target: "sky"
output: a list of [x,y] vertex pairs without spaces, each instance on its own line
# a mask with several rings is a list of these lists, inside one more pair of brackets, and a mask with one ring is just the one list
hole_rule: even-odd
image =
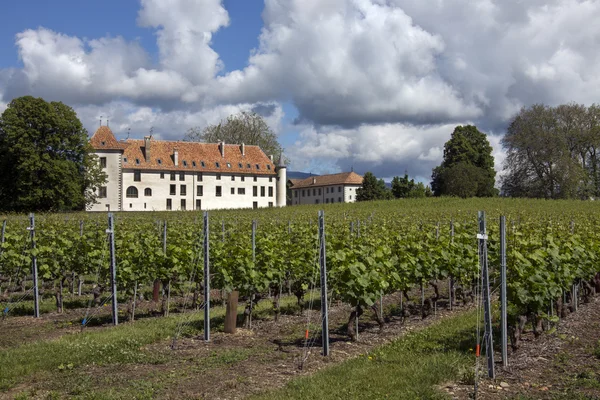
[[241,111],[258,111],[277,134],[293,169],[320,174],[351,170],[387,178],[406,173],[420,181],[429,182],[432,168],[441,162],[444,145],[456,125],[474,124],[489,136],[497,171],[501,170],[505,155],[499,141],[519,109],[538,103],[553,105],[574,102],[589,105],[595,102],[600,82],[600,2],[589,0],[205,0],[22,0],[4,5],[0,27],[0,113],[14,97],[30,95],[71,105],[90,134],[108,119],[117,138],[140,138],[153,130],[156,138],[179,141],[192,126],[202,128]]

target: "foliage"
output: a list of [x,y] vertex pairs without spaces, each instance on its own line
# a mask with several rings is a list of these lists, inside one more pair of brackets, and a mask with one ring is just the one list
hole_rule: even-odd
[[106,177],[101,170],[88,142],[87,134],[73,109],[59,102],[47,102],[40,98],[27,96],[13,99],[0,118],[0,170],[5,172],[0,176],[0,209],[10,211],[59,211],[82,210],[94,201],[96,188],[104,183]]
[[492,149],[485,134],[479,131],[475,126],[468,125],[466,126],[457,126],[452,134],[451,139],[444,145],[444,156],[441,165],[433,169],[431,188],[436,196],[451,195],[462,197],[491,197],[496,195],[498,191],[494,188],[495,180],[494,159],[492,155]]
[[581,105],[573,104],[550,107],[539,103],[523,109],[514,117],[501,143],[507,152],[504,169],[505,173],[502,183],[502,189],[505,195],[516,197],[561,198],[583,198],[600,195],[600,161],[598,157],[600,148],[600,107],[593,105],[587,108]]
[[392,179],[391,185],[391,189],[392,193],[395,198],[422,198],[431,196],[431,191],[429,187],[420,182],[415,183],[414,179],[409,179],[407,174],[404,175],[406,176],[402,177],[397,176]]
[[363,178],[362,186],[357,189],[356,200],[360,202],[361,201],[379,200],[388,199],[392,198],[392,195],[389,189],[388,190],[383,179],[377,180],[374,174],[370,172],[366,172]]
[[223,141],[230,144],[242,144],[259,146],[265,154],[272,155],[276,158],[283,154],[283,149],[279,143],[276,135],[260,115],[254,112],[249,112],[243,111],[238,114],[229,116],[226,120],[221,121],[215,125],[210,125],[203,129],[196,127],[190,128],[186,134],[184,140],[189,141],[197,141],[209,143],[217,143]]

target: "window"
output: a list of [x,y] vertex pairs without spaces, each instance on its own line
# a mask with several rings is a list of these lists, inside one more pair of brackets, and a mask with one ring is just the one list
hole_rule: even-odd
[[221,174],[219,173],[217,174],[216,175],[216,180],[221,180]]
[[327,197],[326,200],[326,204],[329,203],[329,199]]
[[305,197],[305,190],[302,190],[302,197]]
[[180,181],[184,181],[185,179],[185,174],[184,172],[180,172],[179,175],[179,179]]
[[129,198],[138,198],[138,191],[136,187],[132,186],[131,186],[127,188],[126,193],[126,197]]
[[274,187],[270,186],[268,188],[268,195],[269,197],[273,197],[273,188]]
[[197,188],[197,196],[203,196],[203,187],[202,185],[198,185]]
[[217,162],[215,164],[217,168],[220,168],[220,164],[221,163]]
[[245,188],[238,188],[238,195],[245,195]]
[[152,196],[152,189],[150,188],[146,188],[144,191],[144,195],[147,196]]
[[241,181],[244,182],[245,181],[245,177],[243,176],[241,176]]
[[148,208],[147,207],[147,203],[144,203],[144,209]]
[[106,168],[107,165],[106,160],[107,160],[106,157],[100,157],[100,167],[102,168]]
[[294,197],[297,198],[298,196],[298,191],[294,191]]
[[203,173],[201,172],[200,171],[197,175],[197,180],[199,181],[203,181]]
[[222,195],[222,190],[221,186],[216,186],[216,195],[217,197],[221,197]]
[[257,186],[253,186],[253,196],[256,197],[258,196],[258,188]]
[[315,199],[315,204],[319,204],[319,199]]
[[254,176],[253,178],[254,182],[257,182],[257,176]]
[[180,185],[180,194],[181,196],[185,196],[187,194],[186,185]]
[[269,202],[268,205],[269,207],[273,207],[273,202]]
[[233,174],[231,177],[231,181],[235,181],[235,177]]
[[242,163],[238,163],[239,168],[242,169],[243,168],[243,164]]
[[186,167],[187,167],[187,161],[185,160],[183,160],[183,166]]
[[157,161],[158,165],[162,165],[162,160],[161,159],[157,159]]
[[267,169],[270,170],[271,170],[271,165],[267,164]]
[[234,195],[235,195],[235,188],[232,187],[231,190],[231,194]]
[[203,161],[201,161],[201,166],[204,167],[205,167],[205,162]]
[[137,170],[135,170],[134,173],[134,181],[139,182],[141,181],[141,171]]
[[196,201],[196,210],[201,210],[201,201],[202,200],[198,199]]
[[321,188],[319,188],[318,190],[318,194],[320,197],[321,193]]
[[352,196],[350,194],[349,199],[350,200],[352,200]]
[[341,192],[342,191],[342,187],[340,185],[338,188],[338,192]]
[[181,207],[180,205],[181,210],[185,211],[186,209],[186,199],[181,199]]
[[129,162],[128,161],[128,160],[125,156],[123,159],[124,164],[125,163]]
[[247,163],[247,168],[250,169],[251,169],[251,167],[250,163]]
[[231,168],[231,165],[228,161],[227,163],[227,167],[230,168]]
[[342,203],[340,202],[342,202],[342,198],[340,196],[338,199],[338,202]]
[[106,142],[104,141],[102,141],[101,144],[103,146],[105,146]]
[[313,196],[317,195],[316,194],[316,189],[313,188]]
[[129,203],[129,207],[132,208],[132,203]]
[[139,165],[140,163],[140,161],[137,157],[135,160],[136,165]]
[[265,197],[265,186],[261,186],[261,197]]
[[256,164],[256,169],[259,170],[260,170],[260,168],[259,164]]
[[253,202],[253,209],[257,209],[258,207],[258,202]]
[[172,181],[176,180],[176,174],[175,172],[171,172],[170,175],[170,180]]
[[101,186],[103,187],[99,187],[98,196],[100,198],[106,198],[107,196],[107,187],[105,186]]
[[195,168],[197,166],[195,161],[192,161],[192,166]]
[[272,177],[269,177],[269,182],[272,182]]
[[168,210],[172,210],[172,203],[171,199],[167,199],[166,202],[166,209]]
[[170,187],[170,195],[176,195],[176,186],[175,184],[171,184]]
[[164,172],[161,172],[160,175],[160,179],[164,179]]

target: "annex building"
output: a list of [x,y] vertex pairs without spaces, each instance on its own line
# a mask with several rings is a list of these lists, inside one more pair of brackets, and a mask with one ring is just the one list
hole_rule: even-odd
[[215,144],[192,142],[155,140],[149,135],[142,140],[130,139],[118,141],[108,126],[100,126],[91,138],[90,142],[100,160],[100,164],[107,176],[107,185],[99,188],[97,203],[90,207],[88,211],[137,211],[192,210],[277,207],[286,206],[286,167],[280,159],[277,165],[257,146],[219,143]]
[[362,186],[363,177],[354,172],[346,172],[341,173],[309,177],[304,179],[290,179],[289,183],[291,194],[291,205],[310,204],[347,203],[356,202],[356,190]]

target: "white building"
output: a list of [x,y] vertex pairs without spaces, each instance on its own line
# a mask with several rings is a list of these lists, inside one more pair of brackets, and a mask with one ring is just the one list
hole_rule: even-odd
[[347,203],[356,201],[356,190],[362,186],[363,177],[353,172],[346,172],[335,174],[325,175],[310,177],[303,179],[290,179],[291,200],[291,204],[295,205],[302,204],[312,204]]
[[128,140],[118,141],[108,126],[101,126],[89,140],[99,158],[102,167],[108,176],[106,186],[99,188],[99,199],[88,211],[198,210],[286,206],[286,166],[280,161],[278,166],[257,146],[244,145],[210,144],[205,143],[155,140],[151,137],[146,137],[142,140]]

